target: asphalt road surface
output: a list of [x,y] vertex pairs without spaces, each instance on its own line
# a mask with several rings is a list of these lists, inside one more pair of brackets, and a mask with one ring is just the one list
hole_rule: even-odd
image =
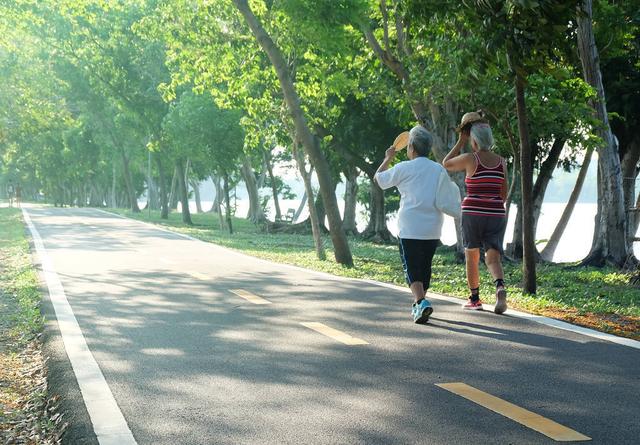
[[52,298],[46,303],[52,391],[61,393],[71,426],[65,441],[74,444],[469,444],[541,444],[590,438],[593,444],[640,444],[640,350],[507,315],[462,311],[459,303],[432,299],[435,311],[428,325],[414,325],[410,318],[410,295],[400,289],[324,275],[263,261],[97,210],[35,207],[26,210],[43,242],[34,237]]

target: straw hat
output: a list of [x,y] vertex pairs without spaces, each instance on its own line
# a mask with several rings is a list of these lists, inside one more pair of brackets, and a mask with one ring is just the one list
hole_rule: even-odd
[[487,122],[485,118],[485,113],[481,110],[474,112],[469,112],[464,114],[461,120],[461,123],[456,127],[456,131],[459,132],[466,126],[473,123],[478,122]]
[[405,132],[400,133],[395,139],[392,146],[394,147],[396,151],[399,151],[407,147],[409,139],[410,133],[407,131],[403,131]]

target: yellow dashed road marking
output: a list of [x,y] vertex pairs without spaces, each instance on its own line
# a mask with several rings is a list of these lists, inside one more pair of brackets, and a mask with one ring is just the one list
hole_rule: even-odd
[[255,295],[245,290],[241,289],[231,289],[230,291],[240,297],[254,304],[261,305],[272,304],[271,302],[265,299]]
[[363,340],[349,335],[341,331],[332,328],[328,326],[321,323],[315,322],[302,322],[300,324],[306,327],[347,345],[365,345],[370,343]]
[[189,275],[197,279],[202,280],[204,281],[209,279],[210,278],[206,275],[198,272],[188,272],[188,276]]
[[435,384],[444,389],[467,399],[497,413],[513,420],[529,428],[539,432],[557,441],[582,441],[591,440],[591,438],[537,414],[463,383]]

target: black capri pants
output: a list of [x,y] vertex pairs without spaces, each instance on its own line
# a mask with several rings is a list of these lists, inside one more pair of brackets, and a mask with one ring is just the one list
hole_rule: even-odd
[[432,271],[432,260],[440,241],[436,239],[425,240],[417,239],[399,239],[399,249],[406,280],[409,286],[414,282],[418,281],[423,283],[423,287],[425,291],[429,289]]

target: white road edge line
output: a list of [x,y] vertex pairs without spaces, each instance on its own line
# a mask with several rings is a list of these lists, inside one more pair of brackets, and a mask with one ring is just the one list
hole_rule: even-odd
[[[217,247],[246,258],[250,258],[265,263],[272,264],[276,264],[280,267],[310,273],[327,278],[338,279],[355,282],[366,283],[410,293],[410,289],[395,285],[371,280],[354,278],[342,277],[322,272],[282,263],[277,263],[245,254],[223,246],[211,243],[177,232],[171,230],[161,226],[138,220],[120,215],[100,209],[93,209],[112,216],[133,221],[162,230],[187,239],[212,244]],[[565,322],[547,317],[509,309],[505,316],[512,316],[518,318],[526,319],[533,322],[583,335],[624,346],[640,349],[640,341],[617,336],[578,326]],[[429,292],[428,296],[434,299],[451,302],[457,304],[463,304],[464,300],[439,294]],[[493,311],[493,306],[487,304],[483,306],[488,310]]]
[[54,308],[67,355],[70,361],[79,386],[97,438],[100,445],[138,445],[124,417],[118,406],[106,381],[86,342],[72,309],[67,299],[61,282],[49,257],[39,233],[32,222],[26,209],[22,208],[24,219],[31,233],[36,251],[40,259],[42,271],[49,291],[50,299]]

